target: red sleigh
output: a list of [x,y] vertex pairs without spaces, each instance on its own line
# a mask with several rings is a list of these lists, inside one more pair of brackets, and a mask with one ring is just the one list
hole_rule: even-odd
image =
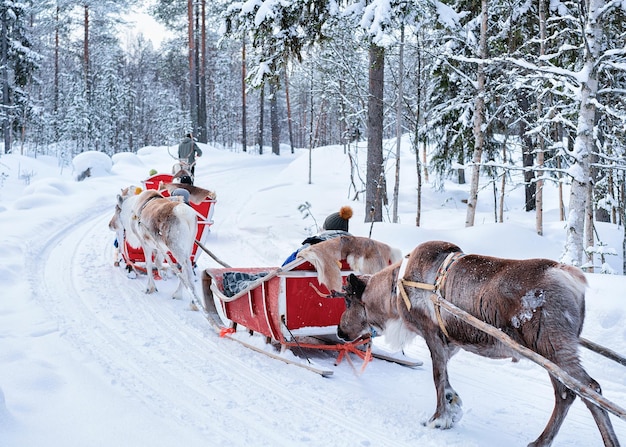
[[[199,188],[195,188],[195,190],[206,191],[208,194],[194,195],[193,197],[201,199],[197,201],[190,200],[189,204],[196,212],[198,218],[197,223],[196,241],[203,243],[203,240],[209,232],[209,228],[213,223],[212,217],[216,200],[210,191]],[[173,186],[180,187],[185,185],[176,184],[172,183],[174,178],[171,174],[156,174],[142,181],[146,189],[159,190],[163,196],[168,197]],[[131,247],[125,238],[121,247],[121,254],[123,259],[127,265],[132,265],[135,269],[144,270],[145,256],[141,247]],[[191,257],[192,265],[195,261],[198,248],[198,243],[194,243]]]

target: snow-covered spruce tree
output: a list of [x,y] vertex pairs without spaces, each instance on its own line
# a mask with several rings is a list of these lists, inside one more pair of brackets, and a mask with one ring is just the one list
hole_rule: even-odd
[[332,134],[320,139],[320,144],[329,144],[340,141],[346,147],[347,143],[364,134],[366,124],[367,104],[367,89],[368,81],[367,72],[368,54],[361,35],[354,28],[342,26],[328,26],[328,38],[321,42],[319,48],[313,49],[307,58],[319,76],[316,82],[318,92],[315,96],[322,98],[327,102],[326,113],[329,121],[328,126],[333,120],[340,125],[332,130]]
[[[497,222],[502,220],[502,208],[508,171],[512,167],[513,149],[523,148],[525,164],[532,165],[527,156],[533,152],[533,141],[527,133],[533,122],[531,90],[519,82],[519,70],[502,63],[499,59],[520,51],[526,38],[534,32],[530,3],[492,0],[488,2],[454,2],[439,21],[447,32],[433,50],[437,57],[430,67],[431,86],[427,91],[425,135],[434,146],[433,163],[438,175],[443,176],[455,168],[459,184],[465,182],[465,164],[471,161],[472,172],[465,225],[473,225],[479,191],[485,186],[479,183],[481,173],[491,175],[494,192],[500,187],[499,205],[494,201],[494,212]],[[527,185],[532,203],[532,179],[528,178]]]
[[369,65],[368,118],[367,134],[368,144],[366,179],[365,222],[377,222],[382,221],[382,214],[383,204],[388,204],[385,167],[385,159],[383,155],[383,134],[385,126],[384,118],[385,114],[385,83],[384,79],[386,52],[400,40],[400,29],[418,22],[417,18],[421,16],[434,5],[430,2],[418,2],[402,0],[388,1],[378,1],[374,0],[366,4],[362,2],[356,2],[348,7],[345,15],[353,21],[358,20],[367,40],[369,48]]
[[[156,0],[151,9],[154,17],[175,33],[184,43],[186,50],[186,64],[187,70],[184,78],[187,97],[185,101],[188,107],[188,125],[184,132],[192,131],[202,142],[207,142],[207,106],[206,81],[207,77],[206,68],[208,61],[206,50],[207,18],[207,0]],[[209,2],[209,6],[215,6],[216,2]]]
[[[27,129],[27,139],[43,150],[63,141],[63,146],[71,151],[97,149],[112,152],[135,150],[140,146],[153,144],[174,143],[188,126],[182,107],[180,79],[186,78],[186,60],[177,58],[180,52],[179,46],[173,49],[166,40],[157,52],[141,34],[123,42],[119,40],[131,36],[121,35],[117,26],[120,14],[126,11],[130,2],[120,1],[81,2],[73,0],[38,2],[33,21],[34,44],[44,59],[38,74],[39,83],[32,86],[32,94],[40,100],[37,113],[29,118],[30,125]],[[85,22],[88,27],[89,91],[85,80]],[[87,23],[85,19],[85,6],[88,6]]]
[[1,23],[0,36],[0,74],[2,85],[2,108],[0,113],[5,154],[10,151],[14,132],[26,125],[29,109],[33,106],[33,102],[25,88],[29,83],[39,63],[39,55],[31,49],[30,30],[29,20],[32,6],[31,1],[5,0],[0,3],[0,19]]
[[[260,3],[251,1],[231,4],[224,14],[226,35],[241,40],[249,34],[252,45],[252,54],[247,55],[252,65],[247,80],[253,88],[260,89],[263,97],[265,85],[269,85],[271,112],[271,133],[272,149],[275,154],[279,152],[279,133],[277,95],[288,63],[301,60],[303,51],[324,37],[322,28],[331,13],[332,2],[317,0],[295,0],[293,1]],[[259,131],[263,132],[262,125]]]
[[423,133],[426,143],[433,148],[431,163],[440,180],[456,167],[457,181],[461,184],[466,183],[464,165],[472,157],[469,148],[474,147],[474,137],[472,133],[474,102],[476,95],[475,74],[476,70],[477,46],[480,31],[478,19],[480,12],[480,5],[454,2],[451,6],[442,6],[443,10],[439,21],[437,33],[441,39],[430,41],[425,50],[434,56],[431,62],[424,68],[428,73],[428,85],[426,92]]
[[[432,87],[431,78],[427,70],[434,65],[435,55],[431,50],[441,38],[442,29],[434,29],[429,25],[435,21],[427,13],[418,19],[413,26],[407,28],[407,32],[404,80],[405,87],[402,99],[404,104],[403,124],[412,134],[411,144],[415,157],[415,167],[417,176],[416,195],[416,211],[415,226],[421,226],[422,185],[429,182],[429,165],[427,159],[429,145],[427,141],[429,128],[425,124],[425,119],[428,109],[432,104],[427,103],[428,93]],[[391,60],[390,67],[396,65]]]
[[295,0],[260,4],[252,1],[233,4],[226,15],[227,31],[246,29],[251,31],[253,47],[263,55],[255,69],[255,82],[275,77],[286,60],[299,60],[305,46],[312,44],[325,37],[324,27],[331,16],[346,18],[346,23],[359,23],[368,40],[370,57],[369,69],[370,89],[368,96],[368,150],[366,200],[366,221],[382,221],[382,204],[386,196],[386,191],[382,149],[384,116],[383,109],[385,46],[395,41],[397,26],[403,19],[411,20],[425,4],[405,0],[364,2],[356,1],[341,6],[333,1],[309,0]]

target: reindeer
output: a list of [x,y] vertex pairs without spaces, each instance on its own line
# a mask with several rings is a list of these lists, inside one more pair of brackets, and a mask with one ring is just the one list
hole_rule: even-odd
[[197,229],[197,219],[195,211],[189,206],[181,202],[165,198],[159,192],[152,190],[147,190],[135,196],[128,189],[119,194],[114,216],[111,220],[109,227],[118,233],[118,242],[123,243],[124,239],[120,239],[120,233],[125,236],[131,246],[139,246],[143,249],[146,262],[147,278],[147,284],[146,293],[153,293],[157,290],[152,272],[155,261],[159,268],[163,259],[168,259],[171,265],[178,269],[180,282],[172,297],[178,299],[183,298],[183,291],[185,287],[192,293],[191,309],[197,310],[198,297],[193,284],[193,267],[190,259]]
[[[434,381],[437,393],[436,412],[425,425],[434,428],[448,429],[462,417],[461,399],[448,381],[447,362],[460,348],[488,358],[515,358],[513,350],[500,341],[441,309],[433,298],[439,296],[476,317],[497,328],[517,342],[556,364],[572,377],[600,393],[600,385],[582,368],[578,355],[579,338],[584,320],[586,279],[580,269],[545,259],[512,260],[478,255],[464,255],[457,246],[447,242],[433,241],[418,245],[406,259],[370,276],[350,275],[344,288],[347,308],[341,318],[337,333],[343,340],[353,340],[374,332],[399,337],[394,341],[400,345],[417,334],[423,337],[431,353]],[[542,433],[530,446],[550,446],[577,394],[550,375],[555,395],[555,404],[551,417]],[[606,446],[619,446],[618,441],[607,412],[589,401],[582,399],[594,418]]]

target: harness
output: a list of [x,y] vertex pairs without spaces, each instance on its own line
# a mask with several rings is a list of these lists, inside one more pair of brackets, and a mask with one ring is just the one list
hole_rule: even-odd
[[160,198],[165,198],[160,194],[156,194],[149,198],[143,203],[138,212],[138,216],[140,216],[142,213],[144,209],[148,204],[150,202],[155,199]]
[[402,298],[408,310],[411,310],[412,304],[405,289],[405,285],[434,292],[429,296],[434,306],[435,314],[440,328],[446,337],[450,338],[443,321],[440,310],[441,305],[439,300],[443,299],[442,290],[446,280],[449,268],[459,259],[466,255],[461,252],[450,252],[438,269],[434,284],[410,281],[404,279],[404,276],[408,262],[408,257],[404,258],[399,271],[397,284]]
[[139,209],[137,213],[133,213],[132,218],[133,219],[138,221],[138,224],[142,224],[141,219],[141,215],[144,209],[148,204],[150,202],[155,199],[160,198],[165,198],[160,194],[156,194],[144,201],[142,205]]

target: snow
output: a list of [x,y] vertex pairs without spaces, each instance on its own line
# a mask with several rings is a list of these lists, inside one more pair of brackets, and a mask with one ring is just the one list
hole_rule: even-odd
[[79,175],[89,169],[89,176],[98,176],[105,175],[111,172],[112,166],[112,162],[111,157],[102,152],[94,151],[88,151],[78,154],[72,161],[72,165],[74,172],[79,174]]
[[436,1],[435,4],[436,9],[439,22],[443,25],[449,28],[457,27],[460,21],[459,16],[451,7],[442,2]]
[[[553,408],[553,393],[546,371],[529,361],[489,360],[462,351],[450,361],[451,382],[463,400],[463,417],[453,428],[443,431],[422,426],[434,411],[435,395],[428,351],[419,337],[406,348],[407,355],[423,360],[425,365],[412,369],[375,359],[361,374],[358,361],[333,366],[332,358],[321,356],[311,361],[335,372],[329,379],[256,353],[230,340],[218,338],[200,313],[189,310],[189,300],[170,300],[176,281],[158,281],[159,293],[144,295],[145,276],[129,280],[121,267],[113,267],[113,233],[107,228],[119,190],[146,178],[151,169],[168,173],[173,163],[169,147],[147,147],[134,154],[115,154],[108,170],[100,154],[83,154],[70,169],[53,157],[0,156],[0,289],[0,446],[126,446],[149,445],[153,447],[225,445],[240,446],[458,446],[525,445],[539,436]],[[444,191],[425,184],[423,193],[422,227],[415,227],[415,160],[406,141],[402,160],[399,223],[364,224],[364,203],[351,201],[350,164],[341,147],[318,148],[312,152],[312,183],[308,184],[308,150],[284,151],[281,156],[234,152],[202,145],[204,155],[198,160],[196,184],[216,192],[215,223],[205,242],[209,249],[233,267],[277,267],[307,236],[316,231],[314,220],[299,213],[298,206],[308,201],[317,224],[347,203],[355,210],[349,226],[352,234],[372,237],[406,251],[429,239],[445,239],[460,245],[464,251],[513,258],[544,257],[558,260],[563,248],[565,229],[559,218],[555,186],[548,183],[544,206],[544,237],[534,233],[534,214],[523,212],[524,188],[508,185],[505,223],[494,224],[491,186],[480,192],[475,227],[464,228],[466,186],[446,181]],[[622,353],[626,352],[626,308],[623,300],[624,276],[588,274],[587,317],[582,336]],[[616,404],[626,404],[624,367],[581,348],[582,361],[589,373],[601,383],[605,396]],[[587,408],[577,399],[553,445],[558,446],[603,445]],[[597,231],[608,248],[621,248],[621,229],[602,223]],[[626,423],[612,415],[618,438],[626,439]],[[207,255],[198,257],[198,270],[218,266]],[[80,182],[75,179],[85,166],[93,166],[96,174]],[[613,270],[621,273],[621,255],[607,256]],[[365,162],[364,142],[357,158]]]

